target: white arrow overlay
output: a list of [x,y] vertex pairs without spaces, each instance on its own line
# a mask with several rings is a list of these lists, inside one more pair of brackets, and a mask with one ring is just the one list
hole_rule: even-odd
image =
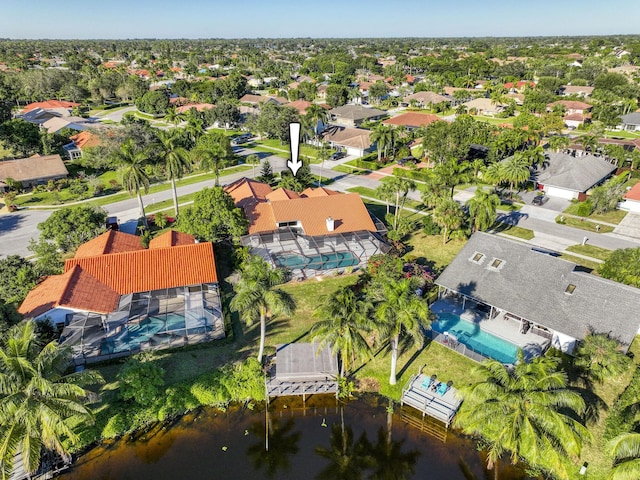
[[301,123],[289,123],[290,136],[290,140],[291,160],[287,160],[287,166],[291,171],[294,176],[296,176],[299,169],[303,166],[303,162],[299,158],[299,148]]

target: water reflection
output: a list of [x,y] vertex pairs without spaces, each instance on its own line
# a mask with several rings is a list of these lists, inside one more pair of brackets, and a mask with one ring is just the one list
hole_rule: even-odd
[[[224,413],[208,410],[182,419],[169,428],[159,428],[135,441],[122,440],[109,445],[99,446],[80,458],[72,469],[60,478],[66,480],[138,480],[236,478],[267,479],[343,479],[373,478],[381,480],[419,479],[485,479],[484,459],[471,440],[450,433],[446,442],[433,438],[400,420],[400,411],[389,410],[379,397],[349,402],[342,407],[332,398],[313,397],[308,399],[304,410],[299,399],[281,399],[271,404],[267,422],[264,409],[252,411],[240,408],[231,409]],[[521,480],[525,478],[521,471],[507,467],[499,472],[501,480]]]
[[[270,479],[275,477],[278,472],[285,473],[291,471],[291,457],[297,454],[299,450],[298,443],[302,434],[301,432],[294,432],[295,422],[292,418],[282,421],[270,418],[267,422],[256,421],[249,430],[257,439],[257,442],[250,445],[247,449],[247,455],[251,462],[255,470],[262,470]],[[269,426],[267,435],[267,429],[265,429],[265,423]]]

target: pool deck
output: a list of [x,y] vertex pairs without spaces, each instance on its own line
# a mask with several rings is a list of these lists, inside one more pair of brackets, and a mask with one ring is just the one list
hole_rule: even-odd
[[539,356],[546,349],[550,342],[549,339],[539,335],[530,330],[526,334],[520,333],[520,323],[504,315],[507,312],[502,312],[493,319],[489,319],[487,315],[472,308],[473,303],[467,302],[463,310],[462,303],[446,299],[440,299],[433,303],[430,308],[436,315],[439,313],[451,313],[459,316],[463,319],[479,325],[482,330],[492,334],[518,346],[525,352],[525,358],[529,358]]
[[443,395],[438,394],[430,388],[423,386],[423,383],[429,381],[430,376],[423,374],[412,375],[402,391],[401,403],[410,406],[431,417],[443,422],[448,428],[462,402],[462,400],[457,391],[454,387],[450,387]]

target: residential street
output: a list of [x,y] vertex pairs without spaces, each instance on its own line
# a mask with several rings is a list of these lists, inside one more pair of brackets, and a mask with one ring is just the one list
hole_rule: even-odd
[[[587,243],[609,249],[627,248],[640,246],[640,238],[634,238],[611,233],[601,234],[589,232],[555,223],[555,217],[561,212],[550,208],[555,206],[551,201],[543,207],[524,205],[520,211],[501,214],[500,218],[503,222],[534,230],[535,238],[528,243],[545,248],[562,251],[570,245],[582,243],[584,236],[588,238]],[[4,214],[0,216],[0,257],[16,254],[24,256],[30,255],[27,246],[31,238],[37,239],[38,235],[37,224],[48,218],[52,211],[44,210],[22,210],[12,214]],[[311,165],[312,174],[335,179],[330,188],[342,191],[359,186],[374,189],[378,186],[383,175],[376,173],[365,175],[354,175],[337,172],[330,168],[347,160],[326,163],[323,169],[321,165]],[[118,217],[123,231],[134,233],[139,215],[137,199],[134,197],[105,206],[110,215]],[[235,152],[243,157],[255,152],[261,159],[268,158],[275,173],[286,169],[286,159],[275,155],[268,155],[248,148],[236,147]],[[214,185],[214,179],[177,188],[180,197]],[[171,189],[143,196],[144,205],[155,203],[172,198]],[[243,172],[221,177],[221,184],[227,184],[246,176],[252,176],[251,169]],[[456,193],[456,200],[463,202],[472,195],[472,190]],[[411,192],[409,198],[420,201],[420,192]],[[558,208],[564,208],[564,204],[558,201]],[[256,166],[256,175],[260,167]]]

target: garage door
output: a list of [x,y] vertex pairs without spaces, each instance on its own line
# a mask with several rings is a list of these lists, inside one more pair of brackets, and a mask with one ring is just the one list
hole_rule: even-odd
[[578,193],[573,191],[559,188],[550,186],[546,186],[545,191],[547,195],[561,198],[570,200],[578,197]]

